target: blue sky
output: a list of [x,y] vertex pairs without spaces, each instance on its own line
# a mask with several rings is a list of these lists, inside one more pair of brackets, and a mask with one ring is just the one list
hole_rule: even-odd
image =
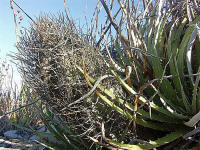
[[[17,52],[16,51],[15,45],[16,41],[14,29],[13,15],[10,6],[10,0],[1,0],[0,3],[0,58],[5,58],[7,53]],[[43,12],[55,14],[59,12],[64,12],[64,0],[15,0],[16,3],[25,10],[26,13],[30,15],[33,19]],[[81,23],[85,21],[85,16],[87,16],[87,18],[91,18],[92,15],[97,1],[95,0],[66,0],[67,7],[70,12],[70,16],[74,19],[81,22]],[[21,26],[28,27],[30,21],[22,12],[16,17],[18,17],[22,16],[23,18],[22,22],[21,22],[19,27]],[[15,8],[17,9],[16,5]]]

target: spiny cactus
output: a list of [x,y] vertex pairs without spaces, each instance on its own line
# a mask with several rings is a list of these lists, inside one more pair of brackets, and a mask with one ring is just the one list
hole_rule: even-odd
[[[29,86],[37,91],[37,92],[42,98],[43,102],[51,106],[55,110],[58,115],[64,116],[66,123],[75,131],[79,134],[85,137],[90,136],[97,138],[101,136],[101,122],[104,121],[109,133],[115,134],[116,137],[122,133],[126,125],[126,119],[121,116],[119,117],[118,113],[111,109],[96,96],[94,94],[73,105],[69,105],[77,100],[91,90],[84,76],[77,68],[77,66],[82,67],[82,61],[83,59],[86,66],[87,74],[96,79],[96,80],[106,74],[109,74],[109,69],[106,64],[104,56],[100,52],[99,50],[92,46],[85,36],[76,28],[75,24],[72,20],[66,19],[63,15],[53,16],[45,15],[37,18],[36,24],[31,25],[30,29],[24,30],[20,38],[20,42],[16,44],[20,54],[16,57],[23,61],[24,67],[20,66],[21,69]],[[122,88],[114,78],[109,78],[102,81],[101,84],[107,88],[112,87],[114,94],[125,97],[127,95]]]

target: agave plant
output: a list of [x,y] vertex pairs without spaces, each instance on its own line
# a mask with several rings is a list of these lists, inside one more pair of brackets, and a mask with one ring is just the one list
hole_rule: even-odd
[[[149,149],[160,146],[175,140],[183,136],[194,129],[194,126],[198,126],[197,122],[199,121],[200,97],[199,82],[200,78],[199,73],[200,69],[199,52],[200,24],[199,10],[199,2],[195,1],[168,1],[156,0],[155,3],[151,1],[143,1],[140,5],[140,1],[136,4],[132,1],[119,1],[114,4],[119,6],[119,9],[114,16],[110,15],[113,13],[113,2],[110,6],[104,0],[100,0],[108,16],[105,26],[102,31],[97,46],[105,48],[109,60],[108,65],[112,74],[127,91],[129,98],[125,99],[119,97],[115,95],[109,90],[99,84],[90,76],[87,73],[83,63],[83,69],[78,68],[84,75],[89,85],[94,88],[95,86],[100,89],[95,93],[113,109],[123,116],[131,120],[124,132],[125,135],[133,122],[133,130],[136,130],[136,124],[156,130],[169,133],[164,135],[156,140],[147,142],[138,140],[139,145],[123,144],[123,135],[120,140],[108,139],[105,135],[107,130],[102,122],[102,136],[107,145],[112,147],[126,149]],[[111,46],[107,45],[105,40],[101,41],[110,29],[113,27],[117,36],[115,42],[111,37]],[[121,19],[119,25],[115,22],[119,21],[115,19],[121,11]],[[92,139],[99,144],[104,144],[96,139]],[[123,30],[124,25],[127,30]],[[114,34],[114,31],[109,32]]]

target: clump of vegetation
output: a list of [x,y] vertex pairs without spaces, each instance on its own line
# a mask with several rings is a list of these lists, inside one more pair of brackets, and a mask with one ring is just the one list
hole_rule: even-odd
[[[107,3],[103,0],[100,1],[108,17],[98,37],[98,16],[101,9],[98,2],[96,9],[96,17],[95,22],[97,30],[89,31],[90,35],[85,36],[82,31],[77,29],[74,22],[67,17],[60,15],[57,17],[44,15],[38,18],[35,24],[31,25],[30,29],[24,31],[17,45],[19,52],[17,59],[22,61],[23,66],[19,66],[29,86],[34,89],[41,99],[42,103],[46,107],[46,111],[41,110],[41,115],[45,124],[52,132],[57,137],[77,149],[76,142],[85,146],[86,150],[90,140],[103,147],[125,149],[149,149],[164,145],[182,137],[186,139],[190,136],[199,136],[195,132],[187,133],[193,130],[194,126],[198,127],[200,103],[199,76],[199,70],[200,63],[198,59],[199,55],[199,2],[195,1],[163,1],[159,0],[155,2],[149,1],[138,1],[137,5],[134,1],[122,1]],[[138,130],[142,125],[144,129],[152,129],[154,135],[149,132],[152,136],[146,138],[140,133],[144,132]],[[155,130],[159,131],[161,135],[155,135]],[[113,10],[114,3],[119,9]],[[72,135],[78,139],[78,140],[73,139]],[[56,124],[59,119],[60,125]],[[65,122],[65,127],[61,123]],[[48,124],[48,118],[51,118]],[[82,141],[83,138],[87,144]],[[101,38],[96,41],[97,37]],[[55,129],[50,126],[54,125]],[[64,134],[60,131],[65,131]]]
[[39,120],[38,115],[36,112],[36,110],[33,106],[25,107],[21,107],[28,104],[31,97],[30,92],[26,87],[27,86],[23,85],[20,87],[21,86],[16,84],[13,78],[13,64],[9,63],[6,61],[1,61],[0,64],[1,64],[0,71],[0,125],[1,129],[0,132],[2,133],[7,130],[15,128],[16,125],[20,125],[26,127],[32,126],[32,127],[36,126]]
[[[127,119],[119,115],[100,100],[97,96],[93,94],[96,90],[96,86],[101,82],[104,88],[112,89],[116,95],[126,97],[126,94],[115,78],[109,76],[109,68],[106,63],[105,56],[102,55],[99,50],[90,43],[87,37],[82,34],[82,32],[77,29],[73,21],[65,17],[62,14],[57,17],[44,15],[37,18],[36,24],[32,24],[30,28],[24,31],[20,38],[20,42],[16,44],[19,51],[18,59],[22,61],[24,66],[20,67],[25,78],[29,86],[35,90],[41,98],[43,104],[50,107],[55,111],[58,116],[62,116],[69,128],[81,136],[85,138],[91,137],[99,140],[101,136],[101,122],[104,121],[106,125],[108,125],[111,132],[116,137],[120,135],[124,129]],[[92,76],[98,82],[94,87],[84,79],[88,75]],[[82,71],[81,68],[85,68]]]
[[[111,73],[117,78],[119,82],[128,92],[135,101],[132,103],[126,101],[118,101],[125,104],[126,109],[120,108],[126,112],[126,117],[133,121],[134,129],[136,124],[164,132],[169,131],[167,135],[163,134],[163,137],[155,141],[149,141],[151,145],[140,144],[137,146],[109,140],[111,144],[119,147],[136,149],[157,147],[170,142],[182,136],[188,132],[193,129],[189,127],[194,127],[199,120],[199,98],[200,93],[199,86],[199,69],[200,63],[196,59],[199,47],[199,10],[198,12],[199,4],[197,1],[154,1],[156,2],[146,1],[135,3],[135,1],[119,1],[114,4],[119,6],[119,10],[113,15],[112,2],[110,7],[104,0],[100,0],[107,14],[110,24],[105,25],[104,32],[111,30],[112,35],[117,35],[116,42],[112,44],[118,53],[118,57],[112,59],[121,66],[125,75],[127,73],[125,69],[132,68],[130,76],[125,82],[120,75],[112,68]],[[116,111],[121,112],[119,107]],[[120,21],[114,19],[118,17]],[[110,34],[102,34],[105,36]]]

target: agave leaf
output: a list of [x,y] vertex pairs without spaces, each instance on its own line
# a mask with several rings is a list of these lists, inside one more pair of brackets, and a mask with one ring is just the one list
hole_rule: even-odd
[[[170,10],[167,15],[160,20],[160,24],[158,24],[158,26],[155,32],[155,34],[153,38],[152,49],[152,53],[153,55],[158,56],[158,51],[157,47],[162,45],[157,44],[159,45],[156,44],[159,43],[158,40],[164,40],[162,37],[163,35],[163,31],[165,27],[165,25],[169,16],[171,12]],[[165,97],[167,97],[169,101],[167,102],[171,101],[170,104],[175,103],[173,104],[177,104],[177,96],[175,91],[168,80],[163,80],[160,86],[161,87],[161,91],[163,92]],[[162,77],[164,74],[164,70],[159,59],[152,58],[152,65],[155,75],[156,78],[162,78]],[[163,48],[160,49],[164,49],[164,46]],[[176,105],[173,106],[176,107]],[[168,94],[169,93],[171,94]]]
[[110,106],[119,113],[127,118],[131,120],[132,119],[132,115],[126,111],[121,109],[121,108],[116,105],[111,101],[100,93],[98,92],[97,94],[104,102]]
[[175,68],[177,72],[179,82],[180,82],[181,91],[182,99],[184,105],[186,110],[188,113],[189,114],[191,114],[191,106],[187,97],[186,96],[185,92],[184,91],[183,85],[181,83],[180,75],[178,71],[177,61],[174,59],[175,64]]
[[57,147],[55,148],[56,147],[51,145],[54,145],[52,143],[48,144],[49,143],[43,143],[39,141],[36,141],[36,142],[45,147],[51,150],[57,150],[58,148]]
[[[175,21],[170,30],[169,36],[168,39],[168,43],[167,54],[169,59],[172,54],[172,58],[169,63],[170,70],[170,74],[174,76],[174,78],[172,78],[175,88],[177,92],[177,94],[181,93],[181,89],[180,84],[181,84],[178,79],[179,78],[175,76],[177,76],[177,72],[175,68],[174,59],[176,56],[176,55],[178,48],[180,40],[180,37],[187,20],[185,17],[179,26],[176,32],[175,28],[174,30],[176,23],[177,25],[178,19]],[[183,106],[182,100],[179,99],[178,102],[179,100],[179,105],[182,105]],[[180,95],[182,94],[178,95],[178,96],[182,96]]]
[[[197,36],[197,30],[199,29],[195,28],[192,33],[187,46],[187,52],[186,57],[187,67],[189,75],[191,75],[193,73],[192,68],[192,48],[194,43]],[[194,77],[190,77],[191,81],[194,87]]]
[[[180,123],[180,120],[172,118],[168,116],[163,114],[164,113],[152,113],[151,117],[149,114],[149,112],[147,112],[141,108],[140,107],[137,111],[138,114],[144,117],[149,119],[158,121],[162,122],[173,123]],[[134,111],[134,106],[131,104],[127,102],[126,102],[123,100],[119,98],[116,98],[117,103],[118,102],[127,108],[132,111]]]
[[[184,61],[185,53],[187,46],[189,40],[193,31],[194,26],[193,28],[193,26],[189,26],[186,31],[184,35],[180,44],[180,46],[178,50],[177,57],[177,64],[179,75],[183,75],[184,73]],[[193,24],[197,23],[200,19],[200,16],[199,16],[191,23]],[[182,78],[181,81],[183,85],[183,87],[187,87],[185,82]]]
[[197,99],[197,110],[200,111],[200,90],[198,90]]
[[162,114],[156,113],[152,113],[150,117],[149,112],[146,112],[146,111],[142,109],[138,109],[137,113],[144,117],[149,119],[158,121],[163,122],[170,123],[179,124],[183,122],[180,120],[173,119],[169,117],[165,116]]
[[[118,147],[118,149],[131,150],[143,150],[145,149],[141,146],[137,145],[126,144],[122,144],[112,140],[109,140],[109,143],[115,147]],[[152,146],[151,148],[153,148]]]
[[157,51],[158,57],[163,58],[164,58],[165,54],[164,55],[165,51],[165,40],[168,40],[165,38],[168,38],[164,36],[166,35],[159,35],[158,44],[157,42],[156,48],[157,46]]
[[200,58],[199,60],[200,56],[200,52],[199,54],[200,46],[200,41],[198,37],[196,41],[195,39],[194,48],[193,46],[194,49],[192,55],[192,68],[194,73],[198,72],[198,71],[200,64]]
[[[200,76],[197,76],[196,79],[193,90],[192,103],[192,107],[193,113],[194,115],[197,111],[198,106],[197,105],[198,101],[197,103],[197,95],[198,93],[197,92],[199,88],[198,85],[199,87],[200,77]],[[198,72],[199,74],[200,71],[200,66]]]
[[187,133],[188,133],[188,130],[183,128],[180,130],[178,130],[174,132],[172,132],[169,134],[168,134],[165,136],[154,141],[150,141],[149,143],[155,147],[159,147],[166,144],[171,142],[181,137]]
[[168,106],[166,105],[169,104],[170,101],[165,97],[163,96],[159,90],[157,90],[157,88],[155,86],[151,85],[156,92],[157,92],[160,97],[160,99],[163,104],[169,112],[170,112],[175,116],[180,118],[181,119],[186,119],[189,117],[185,115],[182,115],[182,114],[175,112],[177,111],[182,112],[185,111],[180,108],[182,107],[175,107],[173,104],[169,105],[173,108],[172,109]]
[[123,144],[116,142],[112,140],[109,140],[109,143],[116,146],[117,147],[119,147],[123,149],[131,149],[129,150],[134,149],[138,150],[145,149],[149,149],[156,148],[171,142],[181,137],[187,133],[189,131],[185,129],[181,129],[183,130],[180,130],[173,132],[170,133],[165,136],[158,139],[154,141],[150,141],[149,144],[151,145],[144,144],[146,145],[142,144],[133,145],[129,144]]

